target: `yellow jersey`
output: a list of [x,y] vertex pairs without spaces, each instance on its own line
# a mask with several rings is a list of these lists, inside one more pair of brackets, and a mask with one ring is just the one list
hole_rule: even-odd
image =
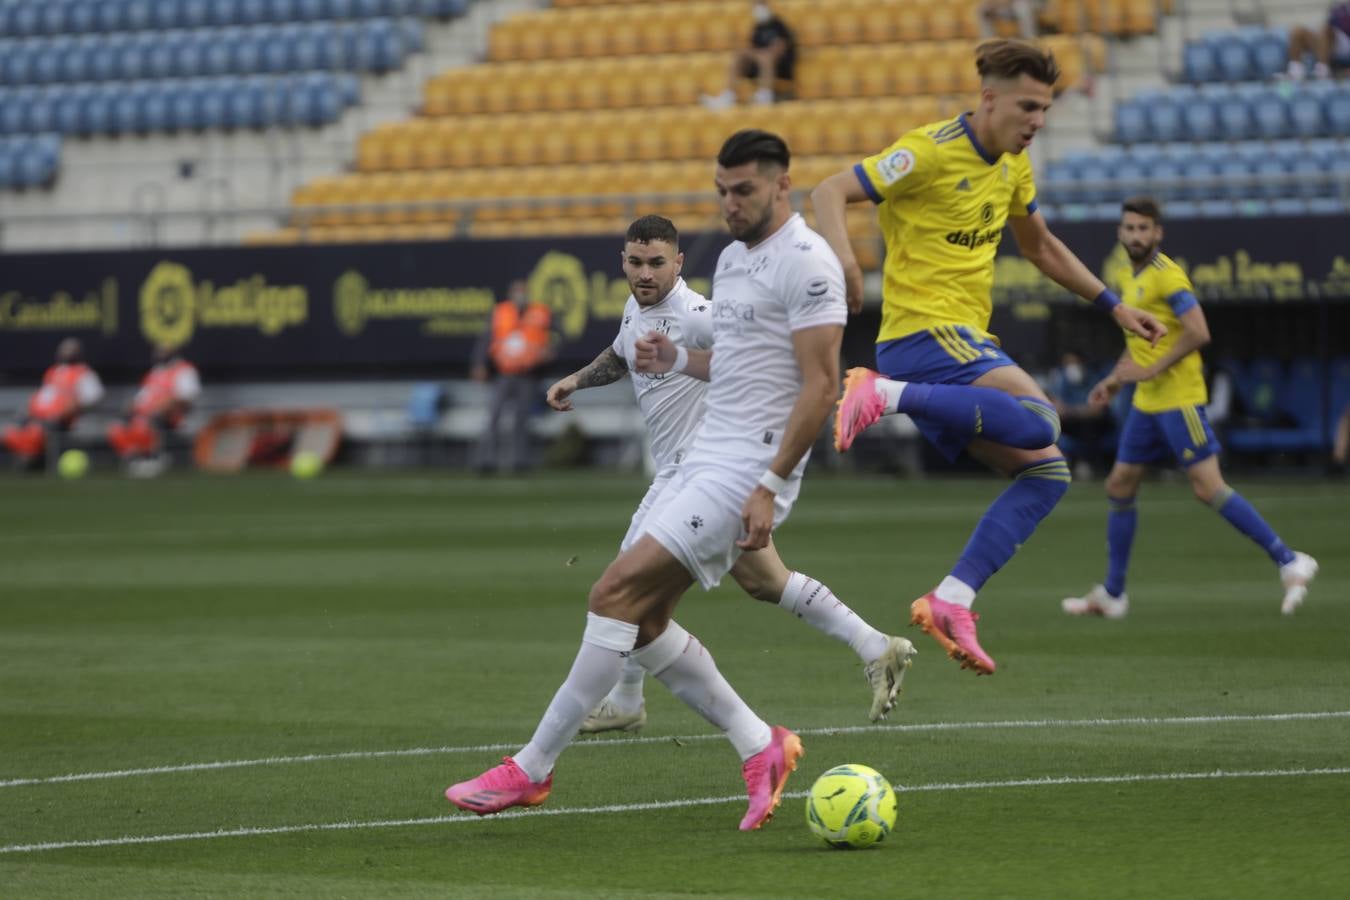
[[940,325],[963,325],[988,334],[995,254],[1008,216],[1026,216],[1037,210],[1031,164],[1025,153],[991,157],[978,142],[965,115],[913,129],[883,151],[858,163],[853,169],[867,194],[877,205],[886,251],[883,277],[883,317],[878,342],[893,340]]
[[[1122,277],[1120,295],[1123,303],[1153,314],[1169,331],[1155,347],[1133,333],[1126,332],[1126,347],[1132,359],[1140,366],[1146,367],[1161,357],[1175,344],[1182,332],[1180,316],[1198,304],[1192,285],[1184,271],[1165,254],[1158,252],[1137,271],[1130,270]],[[1207,389],[1204,381],[1200,353],[1193,351],[1153,378],[1137,383],[1132,404],[1143,412],[1154,413],[1186,406],[1204,405],[1207,401]]]

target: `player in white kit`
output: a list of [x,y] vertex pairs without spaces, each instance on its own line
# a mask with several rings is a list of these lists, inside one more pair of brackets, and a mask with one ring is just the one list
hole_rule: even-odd
[[[720,674],[707,649],[670,618],[681,596],[696,580],[706,588],[718,583],[743,551],[764,549],[773,528],[787,516],[798,490],[806,456],[839,397],[839,347],[847,314],[841,265],[828,245],[790,211],[789,149],[778,136],[752,129],[731,135],[719,152],[715,178],[725,220],[736,241],[721,254],[714,280],[712,306],[715,344],[703,424],[681,465],[646,517],[646,533],[609,565],[590,592],[586,627],[572,668],[550,703],[529,744],[501,764],[445,791],[456,806],[481,814],[543,803],[551,791],[554,764],[585,718],[617,681],[626,657],[631,656],[680,698],[726,734],[740,757],[750,803],[739,829],[756,830],[770,819],[803,752],[800,739],[786,727],[771,726],[753,712]],[[707,356],[679,348],[674,370],[708,368]],[[657,358],[672,344],[648,343]]]
[[[648,431],[656,475],[633,516],[619,552],[629,549],[645,531],[645,520],[658,496],[676,473],[702,419],[707,383],[685,373],[651,374],[636,371],[638,342],[651,332],[661,334],[675,346],[707,351],[713,343],[711,303],[679,278],[683,260],[676,226],[664,217],[649,215],[632,222],[626,235],[622,266],[632,289],[616,340],[588,365],[554,383],[547,391],[547,402],[558,411],[571,410],[571,396],[580,389],[609,384],[629,375]],[[910,641],[878,632],[835,597],[827,585],[785,566],[771,541],[764,549],[742,554],[729,573],[752,598],[777,605],[853,649],[862,660],[871,695],[870,720],[879,721],[893,708],[914,649]],[[646,670],[630,656],[616,686],[580,726],[583,733],[641,729],[647,720],[642,691]]]

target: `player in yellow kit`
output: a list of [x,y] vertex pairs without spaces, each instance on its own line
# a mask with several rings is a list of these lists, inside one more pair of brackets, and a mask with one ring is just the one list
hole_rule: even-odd
[[1092,389],[1091,402],[1105,405],[1125,384],[1136,383],[1133,403],[1122,431],[1116,462],[1105,483],[1109,503],[1107,579],[1084,596],[1062,601],[1065,613],[1122,618],[1129,612],[1124,580],[1137,523],[1134,500],[1148,463],[1175,461],[1186,473],[1196,497],[1213,508],[1232,525],[1264,549],[1279,569],[1285,592],[1281,611],[1291,615],[1302,602],[1319,566],[1311,556],[1290,550],[1248,501],[1225,483],[1218,462],[1219,445],[1204,413],[1207,396],[1199,350],[1210,341],[1207,323],[1186,273],[1159,249],[1163,234],[1161,208],[1150,197],[1133,197],[1124,203],[1118,236],[1133,265],[1120,286],[1124,304],[1153,313],[1168,327],[1168,334],[1155,345],[1127,335],[1126,349],[1113,372]]
[[1023,256],[1058,283],[1109,312],[1120,326],[1152,342],[1162,333],[1155,318],[1125,305],[1050,232],[1037,209],[1032,167],[1024,152],[1044,123],[1060,71],[1052,55],[1022,40],[996,40],[980,45],[975,62],[983,83],[976,110],[913,130],[880,153],[830,177],[812,192],[819,228],[843,263],[851,310],[861,309],[863,279],[844,226],[847,202],[875,202],[886,246],[882,324],[875,353],[880,374],[867,369],[850,370],[836,420],[836,446],[846,450],[857,434],[885,414],[904,413],[952,460],[963,450],[1014,481],[989,508],[947,578],[911,606],[912,621],[935,638],[949,655],[978,674],[993,673],[996,664],[978,644],[971,604],[985,581],[1008,561],[1069,488],[1070,471],[1056,444],[1060,427],[1054,407],[1030,375],[1015,365],[989,330],[994,258],[1005,224],[1010,225]]

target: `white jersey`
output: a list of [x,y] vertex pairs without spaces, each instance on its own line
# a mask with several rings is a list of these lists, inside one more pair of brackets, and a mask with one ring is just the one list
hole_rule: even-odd
[[703,415],[708,383],[683,374],[645,374],[635,371],[635,341],[652,330],[664,334],[676,345],[694,349],[709,349],[712,344],[711,305],[708,300],[688,287],[682,279],[677,279],[671,291],[659,303],[643,308],[630,293],[621,326],[611,348],[627,363],[636,398],[648,430],[653,460],[658,470],[679,462],[697,430]]
[[[720,254],[714,278],[712,304],[714,348],[704,422],[690,452],[709,457],[733,456],[761,460],[766,466],[775,456],[802,383],[792,340],[793,331],[824,325],[844,325],[848,316],[841,263],[825,240],[795,213],[779,230],[753,248],[735,241]],[[805,467],[807,453],[793,472],[798,474]]]

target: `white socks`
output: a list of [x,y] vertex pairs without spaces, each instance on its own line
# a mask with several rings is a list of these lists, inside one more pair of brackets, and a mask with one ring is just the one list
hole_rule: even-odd
[[976,595],[974,589],[948,574],[936,589],[934,593],[939,600],[964,607],[968,609],[972,607]]
[[625,660],[619,680],[606,697],[621,714],[636,714],[644,703],[644,681],[647,671],[630,654]]
[[880,377],[874,383],[874,389],[885,405],[883,414],[897,414],[901,396],[908,382],[901,381]]
[[880,657],[887,648],[887,636],[873,628],[841,601],[822,583],[799,572],[791,572],[778,606],[798,617],[825,634],[847,644],[866,663]]
[[743,761],[768,747],[771,736],[771,728],[751,710],[720,674],[711,656],[698,640],[672,620],[661,635],[646,646],[633,651],[631,656],[679,698],[726,734]]
[[542,782],[548,775],[562,751],[573,738],[587,715],[619,678],[624,653],[630,651],[636,643],[639,626],[589,613],[582,643],[570,672],[550,703],[530,742],[512,758],[534,783]]

